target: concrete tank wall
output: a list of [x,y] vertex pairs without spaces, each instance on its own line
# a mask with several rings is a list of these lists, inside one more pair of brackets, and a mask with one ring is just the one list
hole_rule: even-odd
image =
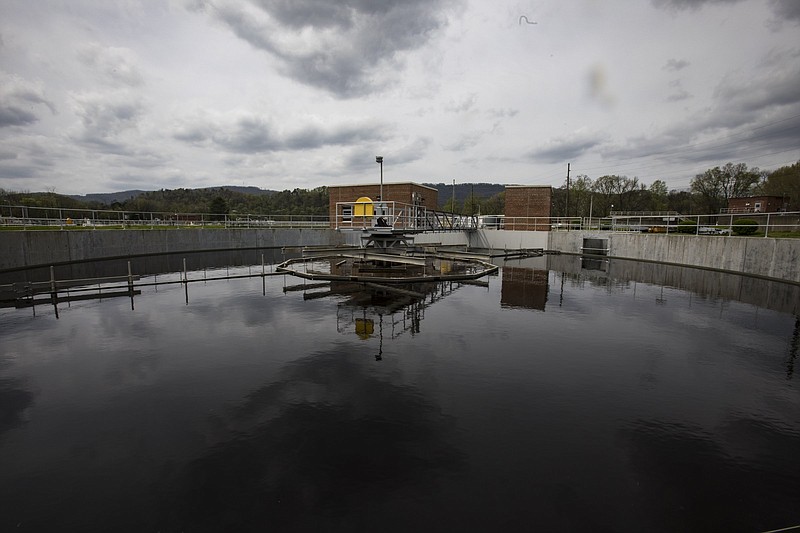
[[499,249],[499,250],[534,249],[548,249],[548,234],[551,232],[541,231],[517,231],[495,230],[477,230],[469,234],[469,247],[474,248]]
[[241,229],[125,230],[0,232],[0,248],[5,252],[0,255],[0,270],[102,258],[178,252],[238,248],[258,248],[329,245],[344,244],[344,237],[333,229]]
[[[422,244],[467,245],[472,248],[515,249],[547,249],[570,253],[580,253],[585,238],[607,240],[610,257],[644,260],[716,269],[762,276],[800,283],[800,239],[620,233],[589,231],[525,231],[480,230],[471,232],[449,232],[414,235],[415,243]],[[331,229],[282,229],[243,229],[125,230],[0,232],[0,270],[110,257],[222,249],[309,246],[360,245],[360,232],[341,232]]]
[[661,262],[723,270],[780,279],[800,283],[800,239],[779,239],[759,237],[676,235],[628,233],[575,232],[550,232],[548,248],[568,253],[580,253],[584,237],[608,239],[609,257],[614,257]]

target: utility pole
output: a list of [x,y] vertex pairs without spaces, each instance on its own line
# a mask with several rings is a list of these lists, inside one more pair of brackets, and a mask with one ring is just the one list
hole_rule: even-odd
[[567,174],[566,183],[567,181],[566,198],[566,209],[565,216],[569,218],[569,199],[570,177],[570,163],[568,163]]

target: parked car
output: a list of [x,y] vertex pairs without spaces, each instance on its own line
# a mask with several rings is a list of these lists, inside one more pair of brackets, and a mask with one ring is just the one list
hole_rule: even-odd
[[718,228],[710,226],[702,226],[698,228],[698,234],[709,235],[730,235],[730,228]]

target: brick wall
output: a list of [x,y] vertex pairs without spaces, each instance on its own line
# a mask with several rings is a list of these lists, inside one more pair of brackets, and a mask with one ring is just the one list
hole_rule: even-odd
[[746,212],[754,212],[756,203],[761,204],[757,212],[776,212],[781,210],[784,205],[784,198],[776,196],[759,196],[757,197],[749,197],[729,198],[727,207],[731,210]]
[[[551,216],[552,190],[551,186],[507,186],[505,190],[505,230],[529,230],[548,231],[550,227],[549,217]],[[542,217],[536,221],[532,217]]]
[[[391,201],[412,204],[412,193],[417,192],[423,199],[422,206],[435,211],[438,201],[438,191],[433,189],[409,182],[410,183],[384,183],[383,188],[384,201]],[[341,202],[355,202],[358,198],[366,196],[377,202],[380,195],[380,184],[329,186],[329,213],[332,227],[336,227],[336,203]]]

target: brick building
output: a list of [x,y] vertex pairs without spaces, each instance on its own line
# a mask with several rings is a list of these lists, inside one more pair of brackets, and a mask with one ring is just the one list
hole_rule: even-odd
[[[403,183],[383,183],[383,201],[406,205],[415,205],[436,211],[438,203],[438,189],[410,182]],[[355,202],[360,198],[368,198],[376,203],[380,198],[380,183],[373,184],[328,186],[329,196],[329,214],[332,227],[336,227],[337,221],[341,223],[343,216],[347,217],[348,211],[337,213],[337,203],[344,202]],[[395,205],[400,210],[401,205]],[[356,214],[350,211],[350,215]]]
[[552,186],[505,186],[505,230],[549,231],[550,227],[550,222],[552,199]]
[[786,200],[779,196],[752,196],[748,197],[729,198],[726,213],[767,213],[785,211],[787,206]]

